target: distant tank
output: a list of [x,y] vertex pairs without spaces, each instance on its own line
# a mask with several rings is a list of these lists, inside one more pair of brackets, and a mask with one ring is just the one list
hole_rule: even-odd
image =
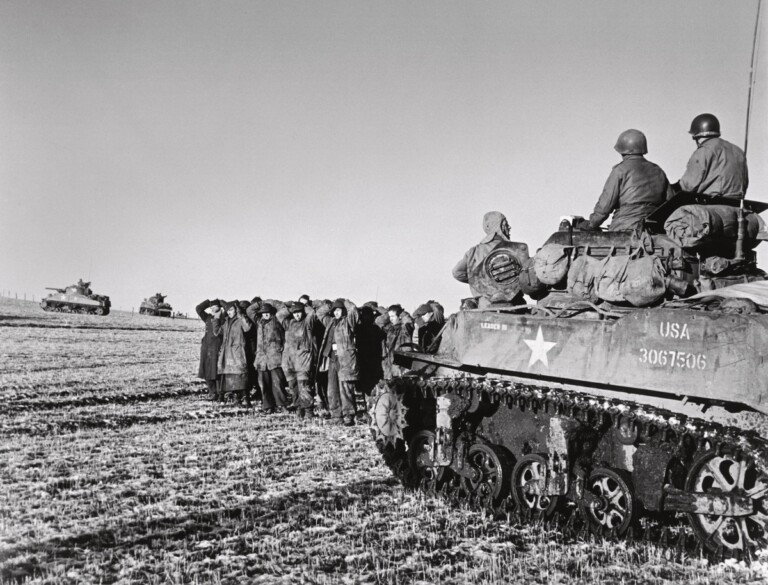
[[[695,547],[718,557],[750,558],[756,550],[768,548],[768,283],[751,250],[764,236],[748,229],[749,216],[767,209],[765,204],[745,201],[737,213],[739,226],[717,239],[694,243],[677,237],[672,220],[705,200],[683,193],[660,207],[646,222],[647,233],[578,231],[566,220],[546,243],[560,245],[570,267],[557,283],[544,286],[532,274],[526,245],[503,241],[488,257],[474,287],[485,286],[489,297],[479,303],[464,303],[462,310],[450,317],[430,352],[398,350],[394,360],[409,373],[381,384],[371,400],[371,430],[385,461],[404,483],[494,509],[501,507],[525,518],[569,518],[568,523],[611,537],[636,534],[650,525],[675,539],[681,548]],[[600,293],[600,279],[611,262],[625,270],[637,258],[645,258],[664,278],[614,286],[621,279],[608,282],[606,291]],[[594,280],[572,273],[578,257],[588,257],[595,269]],[[522,284],[537,291],[538,304],[513,304]],[[624,291],[627,298],[605,301],[590,286],[603,296]],[[706,199],[706,203],[739,206],[740,202]],[[536,273],[551,276],[552,263]],[[712,208],[687,211],[711,214]]]
[[139,310],[140,314],[165,317],[171,317],[172,313],[172,308],[170,304],[164,302],[167,295],[163,295],[162,293],[157,293],[147,299],[144,299],[140,306]]
[[91,282],[85,282],[80,279],[78,283],[64,288],[58,288],[46,287],[46,289],[55,291],[41,300],[40,305],[46,311],[70,313],[78,313],[102,315],[109,315],[111,304],[108,296],[94,294],[90,287]]

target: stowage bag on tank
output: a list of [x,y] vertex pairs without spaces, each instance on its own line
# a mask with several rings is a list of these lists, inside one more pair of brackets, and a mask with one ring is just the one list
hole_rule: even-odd
[[539,280],[536,274],[534,263],[534,258],[530,258],[523,263],[519,278],[520,289],[523,293],[530,296],[535,299],[540,298],[548,289],[549,286]]
[[595,280],[595,287],[597,296],[601,299],[610,302],[622,302],[626,300],[622,291],[622,286],[626,278],[626,272],[630,258],[629,254],[620,256],[607,256],[601,263],[601,268]]
[[[674,211],[665,222],[664,227],[667,234],[684,248],[694,249],[707,243],[712,240],[720,238],[731,240],[736,240],[738,235],[738,208],[725,205],[685,205]],[[751,240],[756,239],[760,231],[765,229],[765,223],[758,215],[750,212],[743,212],[746,220],[745,238]]]
[[602,262],[595,258],[585,254],[577,257],[573,262],[568,273],[568,282],[567,289],[570,294],[577,297],[592,301],[597,301],[598,299],[595,288],[595,284],[596,278],[602,266]]
[[539,281],[548,285],[555,285],[565,279],[568,273],[570,261],[570,256],[565,250],[564,246],[557,244],[546,244],[534,255],[534,265],[535,273]]
[[648,255],[638,258],[630,258],[626,268],[625,277],[619,288],[623,297],[634,306],[647,306],[659,300],[666,293],[666,273],[661,259],[657,256]]

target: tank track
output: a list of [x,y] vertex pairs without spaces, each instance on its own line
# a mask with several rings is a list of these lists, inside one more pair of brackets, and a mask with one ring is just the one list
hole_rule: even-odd
[[[692,460],[713,452],[718,456],[725,454],[747,466],[753,465],[759,475],[768,476],[768,441],[755,432],[683,416],[676,413],[629,400],[605,399],[574,391],[514,382],[498,378],[462,376],[424,379],[412,377],[395,378],[379,389],[379,393],[389,391],[401,396],[409,409],[419,409],[425,402],[450,394],[487,402],[496,407],[509,409],[517,418],[531,413],[542,412],[570,419],[596,431],[609,424],[616,428],[621,424],[628,424],[637,431],[638,440],[653,436],[675,449],[685,442],[693,452]],[[429,493],[440,493],[454,501],[461,501],[489,511],[497,518],[506,518],[511,521],[554,520],[534,511],[519,508],[511,494],[498,504],[449,482],[430,482],[418,477],[409,466],[409,457],[406,446],[417,432],[435,430],[423,427],[404,429],[404,440],[388,445],[374,435],[385,462],[405,486],[420,488]],[[756,550],[768,548],[764,533],[757,543],[734,549],[720,545],[716,547],[697,531],[683,522],[687,513],[659,511],[646,514],[641,523],[637,517],[623,538],[647,540],[683,551],[707,555],[712,560],[735,558],[750,562]],[[594,532],[582,515],[574,513],[580,509],[579,502],[569,501],[568,510],[560,506],[555,519],[566,533],[583,536]],[[768,519],[768,497],[763,495],[759,504],[759,517]],[[604,536],[619,538],[619,534],[612,530]],[[417,418],[410,414],[409,425]]]

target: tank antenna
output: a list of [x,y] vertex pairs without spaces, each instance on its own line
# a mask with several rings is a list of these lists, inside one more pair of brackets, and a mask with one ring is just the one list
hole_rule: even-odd
[[757,51],[762,0],[758,0],[757,7],[757,12],[754,30],[750,74],[749,78],[748,99],[747,103],[746,124],[744,143],[744,152],[746,156],[748,146],[748,139],[750,127],[750,121],[752,105],[752,95],[755,82],[755,74],[757,55]]

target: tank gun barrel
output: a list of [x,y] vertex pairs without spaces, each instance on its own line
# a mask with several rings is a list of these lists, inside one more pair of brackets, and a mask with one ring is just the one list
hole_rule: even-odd
[[66,289],[62,288],[49,287],[45,287],[46,290],[53,290],[58,292],[59,293],[65,293]]

